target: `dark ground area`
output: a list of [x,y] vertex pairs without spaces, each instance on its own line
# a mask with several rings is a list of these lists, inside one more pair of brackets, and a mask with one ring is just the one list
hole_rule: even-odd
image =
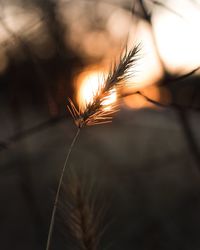
[[[108,208],[108,214],[105,219],[111,220],[102,240],[105,245],[111,245],[109,249],[197,249],[200,245],[199,237],[200,231],[200,190],[199,173],[180,126],[176,113],[168,110],[160,111],[143,110],[134,112],[123,110],[111,124],[104,126],[90,127],[82,130],[79,140],[74,149],[71,160],[70,166],[90,182],[92,177],[99,190],[100,196],[103,194],[105,204]],[[0,199],[1,229],[1,249],[44,249],[47,227],[52,204],[53,190],[57,182],[59,173],[64,161],[67,149],[76,129],[70,120],[66,119],[44,130],[13,144],[10,149],[4,150],[0,153],[1,161]],[[199,118],[194,112],[191,116],[192,125],[197,137],[199,136],[198,126]],[[67,249],[67,246],[58,249]]]

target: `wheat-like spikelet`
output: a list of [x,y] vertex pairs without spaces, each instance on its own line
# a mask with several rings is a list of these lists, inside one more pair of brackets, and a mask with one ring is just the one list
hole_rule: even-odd
[[[112,121],[113,114],[117,112],[119,108],[118,102],[120,98],[120,94],[123,87],[132,76],[134,71],[131,69],[135,64],[138,58],[139,45],[136,45],[133,49],[128,52],[126,48],[125,53],[120,57],[118,64],[115,62],[111,68],[110,71],[102,84],[99,84],[98,90],[93,95],[93,97],[89,103],[87,103],[84,109],[78,108],[77,109],[71,99],[69,99],[69,103],[67,106],[74,120],[77,127],[81,128],[85,126],[89,126],[98,124],[107,123]],[[117,97],[117,101],[113,103],[106,104],[107,99],[108,100],[112,93],[116,93]]]
[[99,249],[99,243],[102,232],[100,229],[100,225],[101,209],[95,207],[94,202],[95,196],[88,195],[89,192],[86,190],[84,185],[76,175],[71,175],[67,185],[63,185],[62,197],[59,203],[60,210],[61,220],[64,223],[72,237],[73,241],[78,248],[82,250],[95,250]]

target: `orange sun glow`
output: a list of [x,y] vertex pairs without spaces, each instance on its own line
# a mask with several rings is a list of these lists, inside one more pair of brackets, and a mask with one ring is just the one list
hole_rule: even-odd
[[[76,84],[78,90],[77,93],[77,100],[81,110],[85,110],[86,105],[92,102],[99,89],[100,89],[104,82],[105,72],[104,72],[100,70],[88,70],[81,73],[80,74],[77,79]],[[117,94],[115,89],[112,89],[109,94],[101,103],[107,111],[110,108],[111,104],[115,103],[117,100]]]

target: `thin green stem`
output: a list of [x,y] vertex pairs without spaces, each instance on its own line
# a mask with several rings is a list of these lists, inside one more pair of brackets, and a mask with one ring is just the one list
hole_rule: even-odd
[[57,206],[59,198],[59,196],[63,179],[64,175],[67,165],[68,162],[73,148],[78,137],[80,132],[80,128],[78,128],[77,132],[74,137],[68,151],[67,156],[65,160],[65,162],[62,169],[58,185],[57,190],[53,207],[51,218],[48,234],[47,242],[46,246],[46,250],[49,250],[50,248],[51,240],[54,226],[56,210],[57,210]]

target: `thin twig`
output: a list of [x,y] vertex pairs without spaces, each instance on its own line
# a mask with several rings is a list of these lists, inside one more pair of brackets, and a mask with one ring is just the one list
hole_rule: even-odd
[[73,148],[78,137],[80,132],[80,128],[79,127],[75,135],[69,148],[65,162],[62,169],[58,185],[57,190],[53,207],[51,218],[48,234],[47,242],[46,246],[46,250],[48,250],[50,249],[50,245],[52,236],[53,228],[54,228],[55,216],[57,208],[60,192],[61,187],[64,175],[67,165],[68,162]]
[[164,108],[174,108],[183,110],[187,110],[200,111],[200,107],[194,107],[190,105],[191,106],[180,106],[179,104],[172,102],[168,104],[164,104],[157,101],[153,99],[152,99],[140,91],[136,91],[136,92],[125,94],[122,95],[123,99],[124,98],[131,95],[138,95],[142,96],[145,100],[159,107]]
[[181,81],[184,80],[189,77],[195,74],[200,68],[200,66],[197,66],[196,68],[184,74],[178,75],[174,75],[176,76],[171,75],[167,77],[166,77],[157,84],[161,86],[164,85],[169,85],[175,82]]
[[137,94],[141,96],[147,101],[159,107],[164,108],[168,108],[172,107],[172,108],[176,109],[179,114],[179,116],[184,134],[189,145],[190,146],[189,149],[193,155],[193,157],[197,164],[198,170],[200,166],[200,152],[195,140],[194,141],[193,136],[192,129],[190,123],[187,118],[187,114],[186,112],[191,109],[199,111],[200,110],[197,106],[197,108],[182,107],[177,104],[173,103],[167,104],[163,104],[148,97],[140,91],[137,91],[132,95]]
[[184,20],[184,17],[179,13],[171,8],[165,4],[159,1],[153,0],[154,1],[151,0],[149,1],[156,5],[166,9],[167,11],[171,12],[180,18]]

